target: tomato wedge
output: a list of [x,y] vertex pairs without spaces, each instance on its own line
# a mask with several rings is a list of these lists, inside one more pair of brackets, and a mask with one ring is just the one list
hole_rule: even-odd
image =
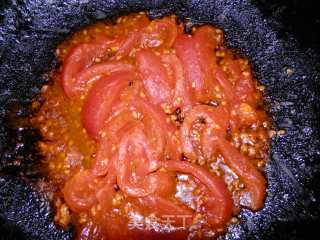
[[[150,194],[154,191],[146,181],[147,174],[152,172],[159,168],[159,162],[155,158],[154,154],[148,145],[148,141],[143,132],[139,127],[135,127],[124,136],[121,140],[119,147],[119,154],[117,172],[117,181],[120,188],[126,193],[130,196],[137,197],[142,197],[146,196]],[[133,173],[133,167],[138,169]]]
[[266,192],[266,180],[256,167],[244,156],[230,143],[223,139],[219,139],[218,142],[220,151],[224,157],[226,162],[240,177],[244,181],[245,185],[245,191],[242,196],[241,204],[255,211],[261,209],[263,205]]
[[103,128],[101,136],[98,141],[98,145],[96,155],[93,162],[92,166],[92,170],[93,174],[97,176],[101,176],[106,175],[108,171],[110,174],[110,168],[116,169],[115,163],[117,162],[117,158],[112,160],[112,158],[116,158],[113,156],[117,153],[120,140],[123,135],[125,131],[131,129],[137,122],[133,120],[131,111],[123,111],[117,115],[112,117],[107,123],[105,127]]
[[217,66],[215,53],[215,49],[217,45],[217,35],[214,29],[207,25],[205,25],[200,27],[194,32],[193,37],[195,47],[197,50],[200,65],[203,72],[206,91],[208,91],[209,96],[211,90],[218,85],[214,75],[215,70],[216,72]]
[[171,73],[171,77],[170,75],[168,76],[172,78],[173,79],[169,82],[173,82],[175,86],[174,95],[172,105],[175,107],[179,107],[183,108],[184,111],[190,110],[195,103],[194,95],[192,89],[191,85],[186,81],[184,76],[184,72],[181,61],[179,59],[175,54],[169,53],[171,54],[163,54],[161,58],[162,62],[166,64],[169,69],[166,71]]
[[122,43],[119,47],[118,51],[116,53],[111,59],[114,60],[112,59],[118,60],[125,57],[129,55],[133,49],[133,48],[137,47],[140,43],[141,33],[137,31],[133,31],[128,34],[122,42]]
[[[174,200],[173,196],[176,192],[176,179],[174,173],[160,170],[156,172],[151,174],[147,176],[147,181],[150,186],[150,188],[154,190],[153,194],[139,199],[139,201],[142,206],[146,206],[154,213],[158,215],[158,217],[171,216],[173,217],[173,225],[178,226],[182,226],[187,227],[191,225],[194,214],[193,210],[190,209],[182,203],[177,200]],[[168,198],[172,198],[171,200]],[[184,219],[181,218],[184,217]]]
[[179,148],[177,148],[177,138],[175,135],[175,128],[173,124],[167,122],[167,117],[163,110],[158,106],[152,104],[142,99],[137,98],[136,100],[133,100],[131,104],[135,107],[137,111],[141,113],[143,117],[142,122],[144,123],[145,127],[146,134],[149,140],[152,147],[160,158],[164,156],[171,159],[176,159],[180,157],[181,153]]
[[87,86],[89,83],[91,84],[104,76],[110,75],[111,73],[121,71],[133,71],[134,67],[131,65],[116,61],[112,62],[113,61],[108,61],[110,62],[96,64],[88,68],[86,68],[81,71],[77,74],[75,75],[75,79],[71,82],[68,96],[71,97],[78,97],[84,92],[87,90]]
[[229,220],[231,216],[232,212],[232,201],[231,196],[224,182],[218,177],[211,174],[203,168],[195,164],[184,161],[165,161],[162,166],[170,171],[175,171],[191,175],[200,181],[206,187],[209,200],[206,207],[207,208],[206,212],[208,216],[208,221],[212,226],[217,227],[224,226]]
[[150,50],[142,50],[136,53],[136,58],[137,62],[138,70],[141,76],[147,96],[153,104],[170,103],[171,99],[171,87],[168,81],[170,81],[165,68],[161,63],[161,59],[154,53]]
[[172,134],[175,130],[174,126],[166,121],[166,115],[162,109],[158,106],[150,103],[147,101],[140,98],[137,98],[131,102],[132,105],[146,117],[150,119],[155,119],[161,129],[166,130],[168,134]]
[[185,79],[196,91],[198,96],[201,93],[205,86],[204,77],[199,60],[197,50],[195,46],[193,38],[190,36],[183,35],[179,35],[175,43],[174,47],[176,51],[176,53],[178,57],[181,61],[183,66]]
[[124,88],[126,88],[129,84],[135,77],[134,72],[130,71],[123,71],[119,72],[116,72],[105,78],[103,78],[96,82],[90,90],[88,95],[84,103],[82,111],[82,122],[84,127],[87,131],[89,135],[93,137],[98,138],[100,130],[103,128],[103,125],[107,119],[112,107],[114,103],[119,97]]
[[91,65],[97,57],[102,57],[105,52],[107,48],[108,44],[107,43],[103,44],[89,43],[84,43],[78,45],[74,47],[66,57],[63,64],[61,78],[63,88],[65,93],[68,97],[72,97],[73,93],[74,85],[76,81],[76,75],[81,71]]

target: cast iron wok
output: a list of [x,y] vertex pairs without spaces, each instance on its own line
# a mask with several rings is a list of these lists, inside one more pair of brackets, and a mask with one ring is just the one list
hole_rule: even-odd
[[187,0],[175,1],[156,0],[152,1],[124,0],[77,0],[62,1],[58,0],[13,0],[2,1],[0,13],[0,160],[0,222],[1,228],[0,239],[72,239],[72,228],[63,231],[54,225],[52,208],[50,204],[45,175],[38,167],[41,158],[35,149],[35,143],[40,137],[37,131],[28,125],[27,116],[33,113],[30,107],[30,101],[36,97],[42,84],[48,80],[44,74],[57,65],[54,56],[55,46],[72,32],[99,19],[109,18],[135,11],[147,10],[154,17],[172,13],[178,14],[180,18],[195,24],[208,22],[223,28],[229,45],[251,59],[257,77],[266,87],[267,104],[276,130],[285,130],[286,134],[273,137],[269,163],[266,168],[268,183],[267,197],[264,209],[256,213],[244,209],[241,213],[241,224],[230,226],[226,235],[222,239],[299,239],[306,237],[304,228],[309,229],[319,221],[319,188],[316,181],[319,176],[320,143],[319,139],[319,67],[316,60],[298,49],[294,39],[289,37],[283,38],[274,30],[275,23],[273,18],[265,18],[254,4],[247,0],[226,1],[222,0],[210,1]]

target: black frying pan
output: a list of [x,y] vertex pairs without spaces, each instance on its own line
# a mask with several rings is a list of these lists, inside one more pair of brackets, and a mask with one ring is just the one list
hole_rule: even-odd
[[39,138],[37,131],[29,126],[26,117],[31,114],[30,101],[39,93],[39,88],[47,79],[42,75],[58,65],[54,59],[54,50],[57,44],[73,31],[98,19],[109,18],[134,11],[148,10],[153,17],[176,12],[181,18],[194,23],[208,22],[223,28],[229,45],[251,59],[257,77],[266,87],[267,100],[275,129],[287,131],[284,136],[277,136],[273,138],[269,164],[266,169],[268,180],[268,194],[264,210],[254,213],[244,209],[241,213],[241,224],[230,227],[223,239],[305,239],[314,230],[320,215],[319,182],[320,163],[319,78],[319,62],[316,54],[311,51],[302,51],[307,45],[297,43],[295,38],[282,32],[284,26],[278,20],[285,9],[277,8],[276,1],[262,1],[256,6],[248,0],[216,1],[185,0],[175,1],[156,0],[152,1],[124,0],[67,0],[18,0],[6,1],[2,0],[0,4],[0,168],[0,239],[71,239],[72,229],[65,231],[57,228],[52,221],[53,215],[45,188],[45,176],[37,167],[41,159],[33,145]]

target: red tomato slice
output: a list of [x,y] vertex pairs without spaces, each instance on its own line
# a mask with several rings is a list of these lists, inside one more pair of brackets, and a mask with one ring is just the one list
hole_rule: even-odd
[[255,211],[261,209],[263,206],[266,190],[266,181],[262,174],[257,169],[254,165],[233,146],[227,141],[223,139],[219,139],[218,144],[219,144],[219,148],[225,158],[226,163],[238,174],[245,184],[245,191],[242,195],[242,205],[246,206]]
[[92,64],[97,57],[102,57],[105,52],[107,48],[107,44],[82,43],[78,45],[73,48],[65,59],[62,69],[62,84],[65,94],[69,97],[73,97],[73,90],[76,80],[75,78],[78,73]]
[[133,100],[131,104],[141,112],[145,117],[153,119],[158,123],[160,128],[168,132],[168,134],[172,134],[175,130],[174,126],[172,124],[168,123],[166,119],[166,115],[162,109],[160,107],[150,103],[147,101],[140,98],[136,98],[138,99]]
[[[107,122],[102,131],[101,137],[98,142],[96,156],[93,162],[92,167],[92,171],[94,175],[101,176],[105,175],[108,171],[110,174],[110,168],[113,167],[116,169],[110,160],[116,158],[113,156],[117,153],[120,140],[126,130],[130,130],[136,123],[132,117],[132,113],[123,109],[119,114],[114,116]],[[117,162],[117,158],[111,161]]]
[[[138,122],[138,120],[134,115],[132,109],[130,109],[130,106],[126,103],[120,102],[118,102],[114,104],[113,108],[114,108],[109,117],[102,131],[102,134],[108,136],[109,138],[114,140],[114,142],[119,142],[123,134],[125,133],[124,130],[127,125],[134,124]],[[131,129],[128,126],[127,129]],[[105,137],[101,137],[101,139],[103,138]],[[118,133],[121,132],[121,134]]]
[[96,197],[95,195],[98,188],[102,183],[103,185],[103,180],[100,179],[93,176],[89,170],[85,170],[78,173],[65,183],[65,185],[62,191],[65,200],[68,205],[73,211],[78,212],[85,211],[89,209],[92,205],[96,203]]
[[156,154],[156,158],[158,159],[163,156],[166,142],[166,137],[165,133],[168,123],[164,122],[165,114],[161,110],[161,109],[141,99],[139,99],[132,101],[132,105],[135,109],[136,113],[140,114],[141,120],[143,123],[146,135],[149,140],[150,145],[154,150]]
[[[76,75],[74,81],[70,82],[70,87],[68,96],[71,97],[77,97],[83,92],[88,89],[87,88],[87,84],[89,83],[91,84],[102,77],[118,71],[132,71],[135,69],[132,65],[119,62],[115,61],[114,62],[110,61],[109,62],[96,64],[88,68],[86,68],[81,71],[77,74]],[[72,82],[73,86],[71,86]]]
[[148,49],[137,52],[136,57],[137,64],[139,72],[141,76],[147,96],[153,104],[169,103],[171,99],[171,88],[169,84],[170,80],[164,67],[161,63],[161,59],[154,53]]
[[142,113],[143,118],[142,121],[145,126],[145,131],[148,138],[152,147],[158,155],[158,158],[163,157],[164,153],[169,159],[177,159],[181,154],[179,148],[177,148],[176,139],[174,135],[175,131],[175,128],[173,124],[167,122],[167,117],[163,110],[158,106],[151,104],[146,101],[142,99],[137,99],[132,101],[132,105],[136,108],[138,112]]
[[197,94],[201,93],[205,86],[205,81],[203,73],[201,69],[201,66],[199,61],[197,49],[196,49],[193,38],[190,36],[183,35],[179,35],[175,43],[174,47],[176,51],[176,53],[178,57],[181,61],[183,66],[185,79],[197,92]]
[[215,52],[215,50],[217,43],[217,35],[215,29],[207,25],[198,28],[195,32],[193,36],[195,47],[197,49],[200,65],[204,76],[205,88],[209,95],[212,90],[216,85],[217,87],[217,82],[215,78],[213,73],[216,71],[217,67]]
[[139,45],[141,37],[141,33],[136,31],[135,31],[128,33],[128,36],[125,36],[124,40],[123,40],[121,45],[120,45],[118,50],[114,56],[110,59],[120,60],[119,59],[129,56],[129,55],[133,49]]
[[173,101],[172,105],[175,107],[180,107],[184,109],[185,111],[190,110],[195,103],[195,99],[194,98],[192,89],[190,84],[185,80],[184,73],[181,61],[179,59],[175,54],[164,54],[161,56],[162,62],[168,66],[167,68],[168,74],[170,71],[171,75],[172,76],[168,75],[172,78],[171,82],[173,82],[175,86]]
[[[117,172],[117,181],[119,186],[124,192],[130,196],[137,197],[142,197],[146,196],[150,194],[154,191],[146,182],[146,178],[145,178],[147,174],[154,171],[159,168],[159,164],[152,151],[149,147],[147,139],[140,127],[135,127],[125,135],[122,137],[119,147],[119,154]],[[138,168],[138,170],[133,174],[133,167]],[[139,175],[136,173],[140,172]]]
[[161,19],[157,19],[151,22],[146,28],[142,37],[141,43],[143,47],[152,47],[150,48],[160,47],[171,48],[174,43],[178,34],[178,29],[174,19],[170,17],[165,17]]
[[[180,137],[182,148],[184,153],[188,158],[195,159],[202,156],[197,156],[193,142],[193,138],[192,127],[195,122],[201,120],[205,120],[206,128],[203,132],[205,132],[202,135],[208,134],[211,138],[215,136],[220,137],[225,135],[228,126],[229,118],[227,111],[222,107],[215,108],[205,105],[198,105],[193,108],[187,115],[180,129]],[[205,155],[211,155],[207,152],[212,148],[211,145],[208,150],[205,144],[201,141],[199,142],[202,143],[202,147]],[[212,141],[210,141],[210,146],[212,143]],[[201,135],[200,141],[202,137]]]
[[206,205],[206,212],[208,216],[208,222],[213,226],[218,227],[223,226],[230,220],[232,213],[232,199],[228,190],[224,182],[218,177],[213,175],[203,168],[195,164],[184,161],[165,161],[162,166],[170,171],[175,171],[191,175],[200,181],[206,187],[209,200]]
[[116,72],[105,78],[98,80],[93,86],[90,90],[88,95],[84,103],[82,111],[82,122],[84,127],[87,131],[89,135],[96,138],[99,136],[99,131],[103,129],[103,125],[108,118],[111,111],[112,106],[119,97],[124,88],[128,86],[129,82],[135,78],[134,72],[130,71],[124,71],[120,72]]
[[92,173],[96,176],[103,176],[112,171],[117,168],[116,167],[117,157],[115,157],[117,149],[116,147],[118,143],[117,144],[116,139],[112,139],[109,135],[100,139],[98,143],[97,151],[96,156],[93,161],[92,167]]

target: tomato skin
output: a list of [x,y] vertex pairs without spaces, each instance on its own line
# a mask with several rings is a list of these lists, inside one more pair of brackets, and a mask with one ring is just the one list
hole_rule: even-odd
[[210,208],[210,214],[208,214],[209,219],[208,220],[211,225],[215,227],[223,226],[230,220],[232,212],[232,201],[230,193],[227,188],[224,182],[218,177],[211,174],[203,168],[195,164],[184,161],[164,161],[162,166],[170,171],[177,171],[183,173],[189,174],[196,178],[206,187],[209,199],[209,204],[205,207],[209,210]]
[[129,71],[116,72],[105,78],[103,78],[98,81],[92,86],[86,99],[85,100],[82,111],[82,122],[84,127],[87,131],[89,135],[95,138],[99,138],[99,131],[102,130],[104,124],[107,119],[110,112],[113,104],[118,99],[121,92],[124,88],[128,86],[129,82],[134,79],[134,72]]
[[68,96],[73,98],[75,97],[79,97],[79,95],[87,90],[88,86],[87,85],[98,80],[102,77],[110,74],[114,72],[123,71],[133,71],[134,69],[133,65],[122,63],[117,61],[111,62],[113,61],[108,61],[110,62],[96,64],[88,68],[86,68],[81,71],[77,74],[76,73],[75,79],[73,82],[73,86],[70,85],[69,93]]
[[169,103],[171,99],[171,88],[168,81],[170,81],[165,68],[161,63],[160,57],[159,57],[154,53],[150,50],[145,49],[140,51],[136,53],[136,58],[138,70],[142,78],[143,83],[148,97],[153,104],[159,104],[164,102]]
[[245,206],[255,211],[261,209],[263,206],[264,201],[266,192],[266,180],[256,167],[244,156],[230,143],[223,139],[219,139],[218,144],[227,164],[238,174],[245,184],[245,190],[244,195],[250,195],[243,198],[247,198],[247,203],[246,201]]
[[87,210],[96,203],[96,198],[95,196],[97,188],[102,185],[102,180],[95,177],[91,174],[90,170],[85,170],[79,172],[66,182],[64,187],[62,191],[65,200],[68,205],[73,211],[78,212],[86,211]]
[[[265,197],[265,179],[255,167],[234,147],[224,139],[228,125],[226,124],[230,119],[224,110],[217,108],[213,109],[207,106],[202,106],[200,105],[193,108],[185,120],[180,130],[181,141],[183,148],[184,154],[191,159],[197,158],[197,155],[194,150],[190,137],[190,130],[193,123],[196,119],[204,118],[209,125],[207,129],[201,137],[201,146],[204,152],[205,157],[209,158],[214,147],[218,148],[222,153],[225,158],[228,165],[242,178],[246,185],[247,191],[250,195],[250,202],[247,206],[254,210],[257,210],[261,208]],[[212,131],[208,131],[211,123],[215,124],[219,124],[220,128],[216,129],[213,128]]]
[[61,78],[62,84],[65,94],[69,97],[73,97],[73,91],[75,80],[76,75],[81,71],[89,66],[94,62],[95,58],[100,57],[105,53],[107,46],[106,44],[100,45],[102,44],[90,43],[84,43],[78,45],[74,47],[66,57],[63,64]]

